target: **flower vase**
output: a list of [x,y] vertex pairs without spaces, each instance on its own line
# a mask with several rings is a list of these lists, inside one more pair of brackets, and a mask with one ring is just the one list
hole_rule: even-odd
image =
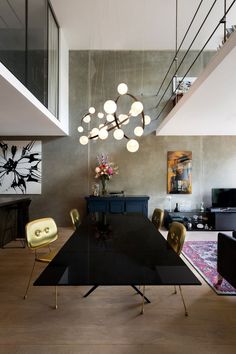
[[102,188],[102,196],[103,196],[107,195],[106,184],[106,179],[105,178],[101,178]]

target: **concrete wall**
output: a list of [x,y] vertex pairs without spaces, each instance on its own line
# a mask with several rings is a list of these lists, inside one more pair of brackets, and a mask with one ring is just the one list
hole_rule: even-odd
[[[158,99],[154,95],[167,69],[172,56],[172,52],[101,52],[75,51],[70,53],[69,109],[70,137],[50,138],[43,138],[42,195],[32,195],[31,218],[41,217],[49,215],[55,218],[58,225],[70,225],[69,210],[74,207],[78,208],[83,216],[86,211],[84,197],[92,192],[92,186],[95,181],[94,172],[97,154],[101,152],[108,154],[111,160],[119,166],[119,174],[109,181],[108,187],[110,191],[115,190],[124,190],[128,194],[145,194],[150,195],[149,216],[152,212],[154,207],[164,208],[168,206],[167,181],[167,151],[180,150],[187,150],[192,151],[193,159],[193,193],[189,195],[172,195],[172,207],[177,202],[185,208],[197,208],[203,200],[206,205],[210,205],[210,195],[212,187],[236,187],[236,137],[158,137],[150,131],[155,131],[157,122],[153,123],[149,129],[149,133],[140,139],[140,150],[136,153],[130,153],[126,150],[124,141],[115,141],[112,137],[104,142],[94,141],[88,146],[80,145],[77,129],[81,118],[91,104],[100,110],[99,105],[107,99],[116,97],[116,88],[118,83],[124,81],[129,84],[130,92],[138,96],[143,94],[142,99],[147,112],[155,118],[157,111],[153,108]],[[206,57],[202,57],[189,76],[195,76],[207,61]]]

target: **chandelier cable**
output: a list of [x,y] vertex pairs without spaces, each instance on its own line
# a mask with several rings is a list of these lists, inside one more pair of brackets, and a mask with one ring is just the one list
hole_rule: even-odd
[[202,23],[194,37],[189,46],[180,63],[175,71],[175,72],[173,76],[170,81],[161,97],[156,105],[155,109],[156,108],[158,108],[169,87],[171,85],[172,81],[182,64],[190,50],[192,46],[200,32],[208,17],[210,13],[215,5],[217,1],[218,0],[215,0],[207,14],[204,19]]
[[203,0],[201,0],[195,13],[188,27],[187,31],[186,31],[184,36],[177,50],[176,51],[174,58],[173,58],[168,70],[167,71],[163,80],[156,94],[156,96],[158,96],[170,71],[172,66],[175,61],[178,54],[184,42],[191,27],[200,8],[202,4]]

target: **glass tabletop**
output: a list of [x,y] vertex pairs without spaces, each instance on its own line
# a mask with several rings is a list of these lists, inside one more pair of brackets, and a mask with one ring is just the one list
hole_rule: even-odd
[[193,273],[179,256],[175,253],[161,234],[150,221],[150,220],[141,214],[90,214],[68,240],[55,257],[49,264],[34,283],[34,285],[128,285],[136,284],[141,285],[202,285]]

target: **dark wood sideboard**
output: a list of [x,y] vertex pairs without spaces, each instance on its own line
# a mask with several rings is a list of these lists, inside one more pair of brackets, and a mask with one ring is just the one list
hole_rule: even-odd
[[0,199],[0,247],[4,247],[8,243],[13,240],[20,239],[25,239],[25,226],[29,219],[29,206],[31,202],[31,198],[9,198],[5,197]]
[[130,195],[124,196],[111,196],[89,196],[85,197],[87,204],[87,209],[88,213],[100,212],[109,213],[130,213],[132,212],[137,213],[141,213],[146,216],[148,216],[148,204],[149,196],[128,196]]

